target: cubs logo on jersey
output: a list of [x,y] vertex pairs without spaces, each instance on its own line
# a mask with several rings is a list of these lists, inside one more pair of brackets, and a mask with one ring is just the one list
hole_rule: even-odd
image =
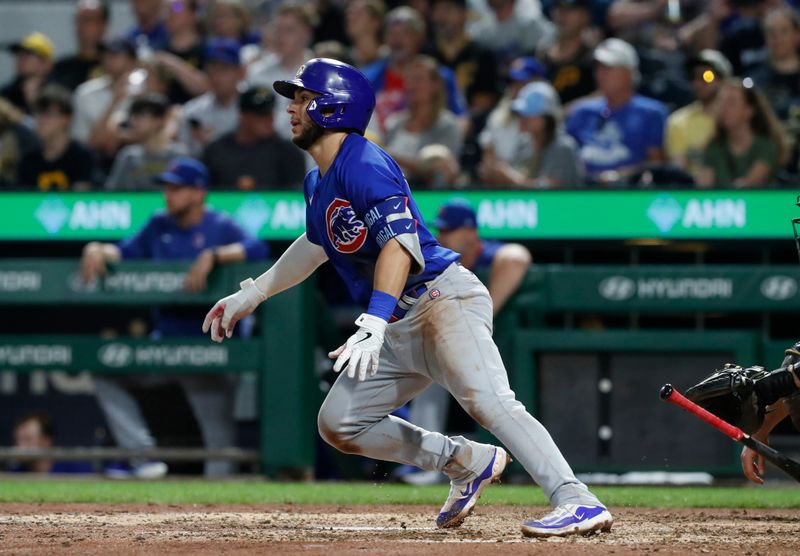
[[363,221],[358,218],[349,201],[335,197],[326,210],[326,222],[328,238],[335,249],[342,253],[349,254],[358,251],[366,240],[368,231]]

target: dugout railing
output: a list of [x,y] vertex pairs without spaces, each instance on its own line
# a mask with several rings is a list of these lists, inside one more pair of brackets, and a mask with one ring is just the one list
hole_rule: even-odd
[[[106,277],[88,287],[80,280],[78,261],[59,259],[0,260],[0,305],[12,320],[16,309],[33,306],[44,308],[40,335],[0,335],[0,370],[24,373],[36,370],[103,373],[239,373],[255,371],[258,378],[259,447],[257,451],[235,449],[212,450],[163,447],[134,455],[178,461],[205,459],[224,459],[259,463],[264,472],[271,473],[281,468],[311,468],[314,462],[316,398],[312,393],[318,388],[313,379],[315,328],[307,324],[313,321],[313,279],[276,297],[259,309],[255,335],[246,339],[234,337],[218,344],[205,337],[165,338],[158,340],[128,337],[103,338],[98,335],[73,335],[47,334],[47,307],[74,307],[75,320],[82,319],[81,308],[89,306],[134,306],[147,308],[162,305],[201,305],[209,307],[220,298],[238,289],[241,277],[263,273],[265,263],[229,265],[215,269],[209,277],[208,289],[201,293],[190,293],[183,290],[183,279],[188,268],[187,264],[142,262],[114,265]],[[121,449],[88,448],[57,449],[49,455],[64,459],[102,459],[133,455]],[[37,453],[22,453],[7,447],[0,451],[2,460],[36,458]]]

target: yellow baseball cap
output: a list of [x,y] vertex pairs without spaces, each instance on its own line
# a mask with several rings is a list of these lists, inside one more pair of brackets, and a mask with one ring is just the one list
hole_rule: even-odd
[[33,32],[22,39],[22,41],[15,43],[10,46],[10,50],[14,52],[25,51],[35,54],[46,60],[52,60],[54,56],[54,47],[52,42],[47,36],[40,32]]

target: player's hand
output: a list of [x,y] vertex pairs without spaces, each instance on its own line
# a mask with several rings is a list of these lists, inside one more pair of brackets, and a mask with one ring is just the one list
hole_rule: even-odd
[[741,454],[741,459],[743,472],[746,478],[757,484],[764,484],[763,476],[765,471],[765,466],[764,459],[761,455],[747,447],[744,447]]
[[206,249],[199,254],[187,273],[184,282],[184,287],[187,291],[194,292],[204,291],[207,286],[207,277],[214,267],[214,255],[212,250]]
[[374,376],[377,372],[380,354],[384,340],[384,335],[387,324],[383,319],[365,313],[359,316],[355,323],[360,328],[345,343],[336,350],[328,354],[330,358],[337,359],[332,369],[337,373],[346,367],[348,377],[355,378],[357,372],[359,381],[365,380],[367,375]]
[[222,342],[225,337],[231,338],[236,324],[239,320],[251,314],[261,302],[265,301],[267,297],[258,287],[252,278],[248,278],[240,284],[241,289],[235,293],[219,300],[207,314],[202,326],[203,334],[210,330],[212,340],[216,342]]
[[85,246],[82,256],[80,269],[81,277],[84,283],[91,283],[97,278],[105,275],[107,271],[106,263],[101,244],[97,242],[91,242]]

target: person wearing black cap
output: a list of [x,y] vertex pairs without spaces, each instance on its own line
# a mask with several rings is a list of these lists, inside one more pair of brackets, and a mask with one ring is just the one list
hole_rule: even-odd
[[298,190],[305,176],[305,164],[303,154],[290,142],[278,136],[275,131],[274,124],[275,97],[271,89],[266,87],[252,87],[239,96],[239,122],[237,128],[211,143],[204,152],[203,159],[210,171],[211,183],[216,187],[246,190],[259,189],[284,190]]
[[548,69],[551,83],[558,93],[562,103],[566,104],[581,97],[591,94],[596,88],[593,72],[593,58],[592,53],[595,45],[590,42],[587,32],[590,28],[592,20],[592,0],[556,0],[552,10],[552,16],[556,29],[554,40],[540,49],[539,57]]
[[137,66],[135,46],[125,39],[117,38],[105,41],[102,46],[102,60],[103,76],[85,82],[76,89],[74,95],[74,115],[72,125],[72,134],[73,138],[89,146],[104,156],[113,157],[121,144],[119,137],[110,124],[113,115],[126,111],[130,104],[132,96],[140,92],[141,83],[132,83],[130,77],[138,77],[134,73]]
[[705,49],[690,58],[686,64],[693,92],[696,99],[693,103],[677,110],[668,116],[665,139],[665,151],[670,162],[694,174],[700,169],[703,151],[715,133],[716,123],[715,116],[717,95],[723,82],[732,76],[732,66],[720,51]]
[[[139,232],[117,244],[92,242],[85,246],[81,261],[81,275],[84,282],[90,283],[107,274],[107,265],[128,260],[183,261],[190,263],[184,284],[186,291],[204,291],[209,273],[218,265],[245,261],[264,260],[268,255],[267,244],[249,235],[226,214],[208,208],[206,203],[209,178],[206,166],[194,159],[180,156],[172,162],[153,180],[163,188],[166,209],[153,215]],[[173,379],[183,387],[207,448],[219,449],[232,447],[235,442],[235,424],[233,420],[234,384],[224,375],[207,374],[202,376],[182,375]],[[146,449],[155,447],[155,441],[130,389],[142,384],[143,377],[133,375],[129,377],[95,377],[95,388],[98,401],[118,446],[130,449]],[[153,312],[153,337],[196,336],[200,333],[203,314],[186,307],[161,307]],[[162,462],[133,461],[126,473],[131,478],[158,478],[167,473],[167,466]],[[205,475],[223,475],[232,471],[232,465],[223,461],[206,461]]]
[[53,84],[45,87],[36,102],[34,109],[37,133],[41,146],[21,159],[19,180],[20,186],[46,191],[85,190],[90,188],[93,177],[94,158],[87,148],[71,138],[69,134],[73,109],[70,92],[61,86]]
[[146,190],[155,188],[153,178],[167,167],[169,161],[178,156],[186,154],[186,149],[182,144],[172,142],[165,128],[169,109],[169,103],[166,97],[157,93],[146,93],[133,100],[130,109],[127,134],[132,143],[121,149],[115,159],[105,185],[106,190],[124,189],[129,190]]
[[182,111],[179,132],[180,141],[186,145],[193,156],[201,156],[204,148],[212,141],[235,129],[238,122],[239,113],[238,109],[239,85],[245,77],[245,68],[241,60],[241,48],[238,42],[229,38],[216,38],[209,41],[205,50],[206,71],[208,75],[210,90],[204,94],[187,102]]

